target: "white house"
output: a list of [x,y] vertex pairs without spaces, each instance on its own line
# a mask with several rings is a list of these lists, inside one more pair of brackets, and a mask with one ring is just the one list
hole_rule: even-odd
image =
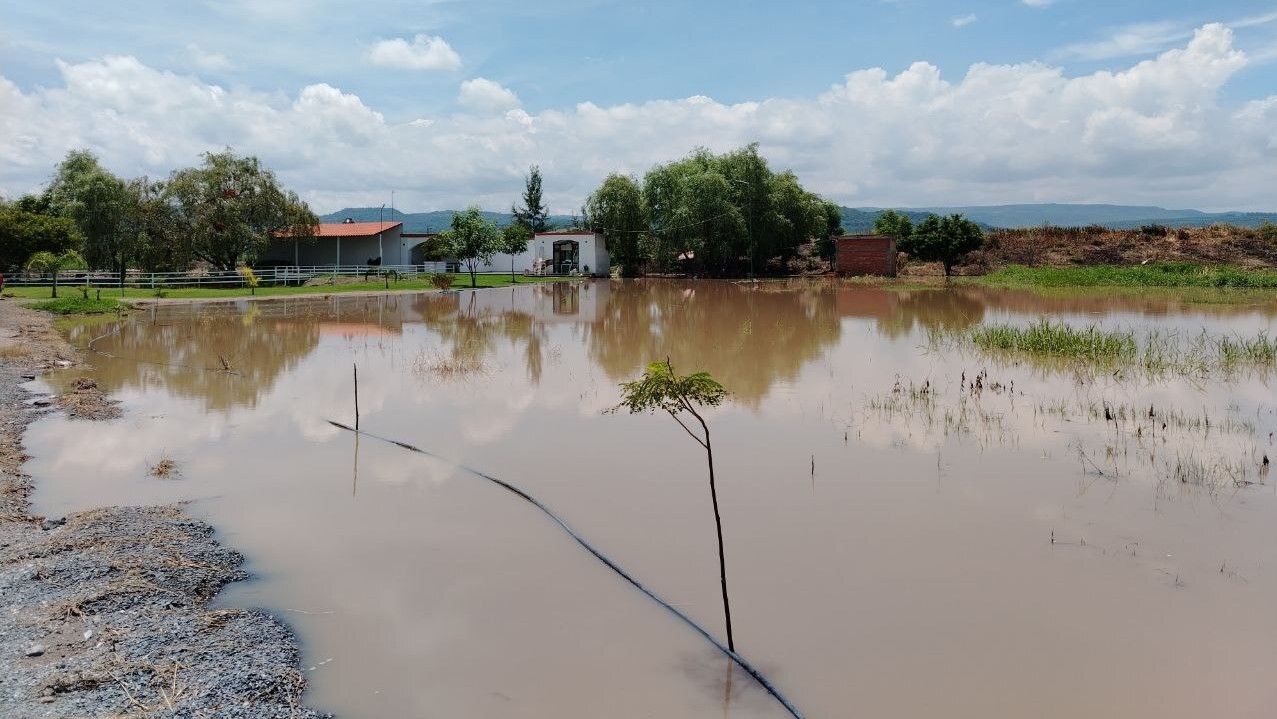
[[527,251],[512,257],[506,254],[494,255],[491,262],[480,266],[479,272],[510,272],[512,261],[515,273],[534,272],[539,260],[544,261],[546,274],[569,274],[575,271],[583,275],[605,277],[610,275],[610,258],[603,233],[585,231],[538,232],[529,240]]

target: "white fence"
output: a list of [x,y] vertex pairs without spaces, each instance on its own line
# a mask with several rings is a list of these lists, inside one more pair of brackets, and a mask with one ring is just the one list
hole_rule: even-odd
[[[367,276],[370,280],[394,273],[401,277],[415,278],[420,275],[459,271],[456,263],[430,262],[416,265],[271,266],[258,268],[253,271],[262,286],[283,285],[300,285],[311,279],[340,276]],[[131,270],[126,273],[123,284],[127,288],[154,289],[188,287],[230,287],[247,285],[245,277],[237,271],[205,271],[148,273]],[[58,286],[89,286],[97,288],[119,287],[121,283],[119,272],[70,270],[57,273]],[[6,277],[6,286],[49,286],[54,283],[50,273],[21,273]]]

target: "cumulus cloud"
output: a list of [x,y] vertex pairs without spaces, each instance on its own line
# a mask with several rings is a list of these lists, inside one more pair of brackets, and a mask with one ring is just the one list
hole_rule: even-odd
[[458,100],[462,106],[481,111],[506,110],[519,106],[519,101],[515,93],[499,84],[484,78],[480,77],[464,81],[461,85]]
[[374,43],[369,52],[369,59],[376,65],[408,69],[451,70],[461,67],[461,59],[458,53],[441,37],[422,34],[417,34],[411,42],[401,38],[382,40]]
[[951,23],[954,27],[959,28],[969,25],[977,21],[977,15],[974,13],[969,13],[965,15],[956,16],[951,19]]
[[756,140],[775,167],[795,169],[806,185],[841,203],[856,205],[1003,203],[1025,201],[1107,201],[1241,209],[1271,208],[1277,165],[1277,95],[1236,108],[1220,105],[1221,88],[1249,62],[1224,26],[1208,24],[1183,45],[1124,69],[1072,77],[1047,64],[975,65],[954,79],[922,61],[894,74],[878,68],[855,71],[816,97],[723,104],[705,96],[605,106],[592,103],[528,113],[506,87],[478,77],[461,88],[464,112],[392,123],[356,95],[328,84],[307,85],[293,96],[206,84],[198,78],[157,70],[126,56],[58,66],[62,83],[24,91],[0,75],[0,186],[11,194],[37,188],[69,148],[89,147],[120,175],[159,174],[198,162],[199,153],[227,146],[258,155],[321,211],[383,202],[390,189],[398,189],[401,206],[422,209],[466,206],[509,207],[530,163],[542,166],[550,208],[570,213],[608,172],[642,173],[656,163],[680,157],[699,144],[721,152]]

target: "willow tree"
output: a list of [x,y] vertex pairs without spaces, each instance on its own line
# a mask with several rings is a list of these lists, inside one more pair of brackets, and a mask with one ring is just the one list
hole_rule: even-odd
[[648,228],[648,220],[642,192],[638,182],[632,177],[613,173],[608,176],[600,187],[589,197],[585,210],[593,229],[604,234],[611,257],[620,267],[622,277],[637,277],[643,261],[640,239]]
[[[717,496],[710,430],[699,408],[718,406],[727,398],[727,390],[707,373],[699,372],[684,376],[676,375],[670,361],[648,364],[641,379],[622,384],[622,401],[615,409],[626,408],[631,413],[664,412],[674,419],[696,443],[705,450],[717,537],[721,587],[728,648],[735,652],[725,565],[725,557],[721,518]],[[683,420],[688,415],[699,425],[699,433]]]
[[250,261],[271,243],[272,233],[295,238],[309,238],[315,235],[319,220],[306,204],[294,193],[283,190],[272,171],[264,167],[255,156],[237,156],[230,148],[220,153],[205,153],[203,165],[174,172],[166,185],[165,194],[178,208],[188,255],[227,270],[233,270],[240,261]]
[[72,150],[58,167],[48,190],[50,208],[56,213],[73,221],[83,238],[84,260],[93,267],[118,269],[121,286],[130,255],[135,251],[136,238],[128,229],[132,204],[126,183],[103,167],[94,154],[86,150]]

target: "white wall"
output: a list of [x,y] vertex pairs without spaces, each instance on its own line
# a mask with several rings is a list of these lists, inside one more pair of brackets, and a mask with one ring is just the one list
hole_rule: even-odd
[[[608,276],[610,272],[610,258],[602,235],[587,233],[542,233],[534,236],[529,242],[527,251],[514,256],[514,271],[521,274],[526,270],[531,270],[534,262],[537,258],[553,260],[553,246],[556,241],[567,239],[578,241],[578,263],[583,273],[589,267],[589,273],[595,276]],[[507,254],[495,255],[490,263],[480,265],[478,272],[509,272],[511,267],[511,256]]]

